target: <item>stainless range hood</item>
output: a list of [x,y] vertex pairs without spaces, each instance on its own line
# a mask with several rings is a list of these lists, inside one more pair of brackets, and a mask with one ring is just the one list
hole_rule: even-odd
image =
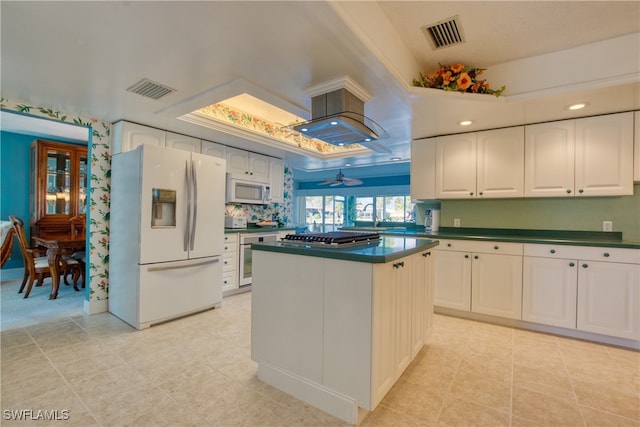
[[312,97],[312,120],[290,126],[293,129],[309,137],[318,139],[332,145],[341,146],[357,143],[377,151],[388,152],[390,151],[375,141],[388,136],[382,128],[371,120],[364,116],[364,102],[347,90],[343,88],[331,92]]

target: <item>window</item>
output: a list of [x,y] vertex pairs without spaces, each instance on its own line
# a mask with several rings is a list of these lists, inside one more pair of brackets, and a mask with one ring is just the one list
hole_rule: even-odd
[[369,196],[365,197],[351,196],[308,196],[303,198],[306,225],[309,232],[325,232],[336,231],[341,227],[354,225],[354,221],[372,222],[377,221],[405,223],[406,222],[415,222],[414,203],[408,195],[386,196]]

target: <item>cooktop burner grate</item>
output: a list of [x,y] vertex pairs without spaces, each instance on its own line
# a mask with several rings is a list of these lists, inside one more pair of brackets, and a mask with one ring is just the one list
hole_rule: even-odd
[[281,240],[285,243],[290,243],[307,246],[325,247],[330,248],[348,247],[364,245],[368,245],[373,243],[377,244],[380,239],[379,233],[350,232],[338,231],[336,232],[317,233],[295,234],[288,234]]

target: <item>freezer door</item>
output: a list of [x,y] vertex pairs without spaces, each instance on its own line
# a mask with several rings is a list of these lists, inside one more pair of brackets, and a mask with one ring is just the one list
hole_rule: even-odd
[[195,211],[190,232],[190,252],[189,256],[191,259],[212,256],[217,256],[223,254],[224,237],[225,184],[226,160],[196,153],[192,153],[193,180],[194,194],[193,198]]
[[[187,222],[189,211],[187,204],[187,168],[191,160],[191,153],[185,151],[168,149],[163,147],[144,146],[141,159],[141,194],[135,197],[140,197],[140,256],[139,263],[144,264],[188,259],[188,247],[185,243],[189,229]],[[152,219],[154,214],[159,215],[158,209],[154,210],[154,202],[153,195],[158,193],[158,190],[175,191],[175,226],[154,227]],[[133,234],[130,239],[136,239]],[[139,242],[130,242],[134,244]]]
[[222,302],[222,268],[221,257],[200,259],[140,266],[139,310],[136,328],[142,329],[152,324],[172,319],[216,306]]

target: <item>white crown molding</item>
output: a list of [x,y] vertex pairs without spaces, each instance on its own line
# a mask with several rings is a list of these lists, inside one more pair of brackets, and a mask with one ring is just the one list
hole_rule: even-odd
[[316,96],[324,94],[344,88],[364,102],[368,101],[372,98],[371,94],[359,85],[348,76],[343,76],[324,83],[317,84],[304,90],[305,93],[312,98]]

